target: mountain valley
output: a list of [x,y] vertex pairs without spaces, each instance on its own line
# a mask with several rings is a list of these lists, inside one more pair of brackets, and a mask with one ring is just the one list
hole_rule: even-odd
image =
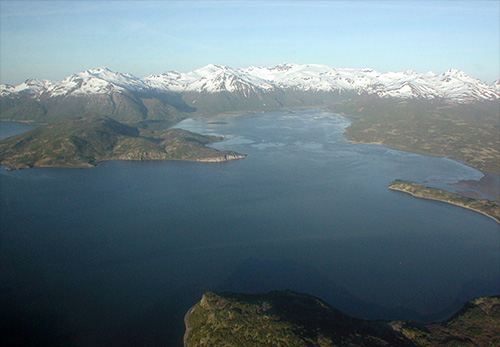
[[500,141],[498,137],[500,110],[500,81],[487,84],[459,70],[451,69],[441,74],[410,71],[384,73],[369,69],[336,68],[323,65],[311,64],[302,65],[285,63],[270,68],[262,67],[233,68],[211,64],[187,73],[172,71],[140,78],[127,73],[116,72],[104,67],[88,70],[69,76],[62,81],[28,80],[16,86],[0,85],[0,120],[31,122],[42,124],[84,114],[94,114],[143,128],[154,126],[164,129],[188,117],[203,117],[226,113],[240,114],[290,108],[321,108],[353,117],[353,122],[345,134],[352,141],[362,143],[377,143],[404,150],[454,158],[478,169],[496,174],[500,174],[500,167],[497,159],[500,154]]

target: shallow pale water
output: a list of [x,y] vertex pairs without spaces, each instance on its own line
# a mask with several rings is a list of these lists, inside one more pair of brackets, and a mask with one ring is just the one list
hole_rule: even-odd
[[[449,183],[483,177],[480,172],[452,160],[393,150],[383,146],[350,144],[341,135],[350,122],[347,118],[316,110],[257,114],[228,118],[185,120],[176,127],[208,134],[224,135],[226,140],[213,146],[248,154],[247,159],[215,164],[180,162],[106,162],[94,169],[34,169],[0,173],[2,230],[0,254],[3,268],[0,279],[4,305],[12,312],[28,318],[28,323],[10,320],[11,324],[23,326],[33,334],[55,341],[59,338],[79,345],[177,345],[182,341],[184,313],[208,290],[232,290],[258,292],[288,288],[317,295],[347,313],[366,318],[434,320],[449,316],[466,300],[476,296],[498,294],[500,279],[499,225],[489,218],[475,212],[438,202],[418,199],[386,188],[393,179],[411,180],[449,189]],[[26,328],[31,322],[37,328]]]

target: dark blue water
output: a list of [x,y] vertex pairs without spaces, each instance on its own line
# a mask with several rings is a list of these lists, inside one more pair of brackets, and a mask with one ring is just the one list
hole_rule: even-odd
[[365,318],[433,320],[449,317],[464,301],[473,297],[500,293],[500,228],[496,222],[478,213],[438,202],[422,200],[386,189],[395,178],[412,180],[450,189],[449,184],[464,179],[480,179],[480,172],[449,159],[414,154],[371,145],[353,145],[343,140],[342,131],[350,122],[345,118],[320,111],[306,111],[269,113],[229,118],[183,121],[179,127],[208,134],[223,134],[227,140],[214,146],[247,154],[247,159],[217,164],[178,162],[107,162],[93,169],[35,169],[0,173],[1,194],[0,285],[5,324],[11,335],[21,332],[35,341],[87,346],[160,345],[181,345],[183,330],[183,314],[208,290],[230,290],[257,292],[288,288],[317,295],[349,314]]

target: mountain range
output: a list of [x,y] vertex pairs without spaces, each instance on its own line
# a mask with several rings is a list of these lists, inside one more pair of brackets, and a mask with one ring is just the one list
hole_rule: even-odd
[[258,111],[283,107],[316,106],[363,96],[375,96],[381,98],[440,100],[461,103],[500,99],[500,80],[489,85],[468,75],[463,71],[452,69],[440,74],[431,72],[419,73],[409,70],[401,72],[380,72],[370,69],[337,68],[314,64],[297,65],[285,63],[272,67],[251,67],[235,69],[227,66],[209,65],[187,73],[172,71],[140,78],[127,73],[116,72],[104,67],[88,70],[69,76],[61,81],[29,79],[16,86],[0,84],[1,109],[0,119],[46,121],[86,112],[110,116],[120,121],[137,122],[148,120],[160,120],[177,121],[187,113],[208,114],[230,111]]

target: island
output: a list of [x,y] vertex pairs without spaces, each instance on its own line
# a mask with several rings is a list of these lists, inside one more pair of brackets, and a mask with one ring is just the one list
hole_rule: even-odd
[[415,197],[445,202],[451,204],[479,212],[492,218],[496,221],[500,223],[500,204],[492,200],[480,199],[475,199],[466,197],[440,189],[428,187],[414,182],[399,180],[397,180],[389,184],[388,188],[392,190],[398,191],[410,194]]
[[209,292],[205,293],[199,302],[189,310],[185,317],[186,329],[184,340],[184,347],[212,346],[253,347],[276,346],[293,347],[374,346],[406,346],[410,347],[423,346],[497,346],[500,341],[500,296],[482,297],[470,301],[457,313],[447,321],[439,323],[425,324],[403,321],[391,321],[365,320],[352,317],[337,310],[318,298],[307,294],[287,291],[274,291],[264,294],[219,293]]
[[181,129],[155,130],[144,129],[125,124],[104,116],[85,115],[65,118],[44,126],[39,127],[22,134],[0,141],[0,164],[8,165],[10,169],[19,169],[37,167],[93,167],[104,161],[117,160],[183,160],[205,162],[222,162],[244,158],[246,155],[230,151],[219,151],[205,145],[222,140],[222,137],[201,135]]

